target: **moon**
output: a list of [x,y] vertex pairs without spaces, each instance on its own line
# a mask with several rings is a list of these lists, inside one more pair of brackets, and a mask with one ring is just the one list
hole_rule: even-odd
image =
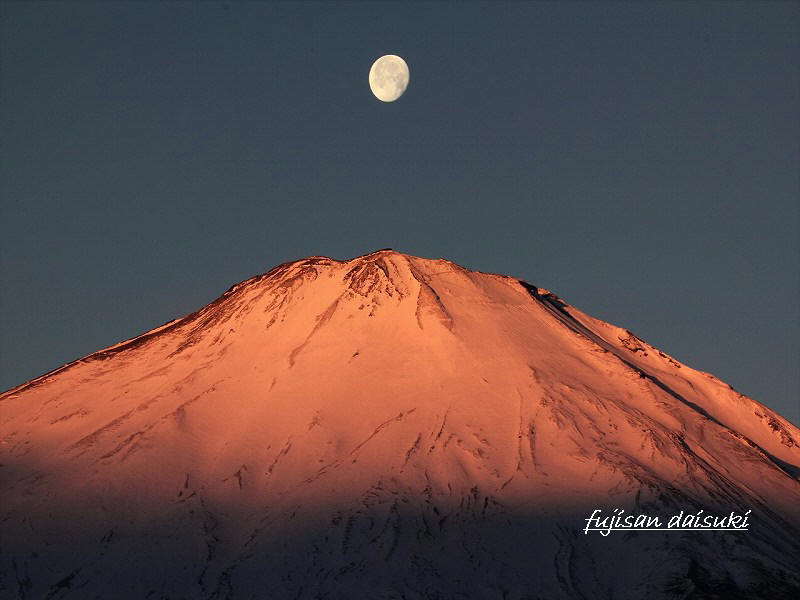
[[392,102],[398,99],[405,91],[409,82],[409,69],[403,58],[395,55],[383,55],[373,63],[369,73],[369,86],[376,98],[384,102]]

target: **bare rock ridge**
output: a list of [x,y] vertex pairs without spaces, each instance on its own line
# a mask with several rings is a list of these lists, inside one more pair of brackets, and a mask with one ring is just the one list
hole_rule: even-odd
[[[796,598],[800,592],[800,431],[782,417],[712,376],[684,365],[624,329],[589,317],[550,292],[514,278],[471,271],[445,260],[422,259],[385,249],[344,262],[318,256],[290,262],[235,285],[206,308],[83,358],[0,394],[0,597],[5,598],[487,598]],[[623,531],[585,534],[586,519],[595,509],[667,517],[681,512],[722,515],[750,511],[748,531]]]

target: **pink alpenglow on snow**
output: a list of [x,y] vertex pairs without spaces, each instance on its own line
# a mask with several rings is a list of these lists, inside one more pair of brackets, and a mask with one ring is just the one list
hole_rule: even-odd
[[[383,250],[345,262],[317,256],[285,264],[236,285],[201,310],[71,363],[0,395],[0,598],[372,598],[790,598],[800,590],[800,431],[779,415],[708,374],[691,369],[622,329],[588,316],[547,291],[511,277],[473,272],[445,260],[429,260]],[[637,531],[635,527],[607,535],[585,535],[589,515],[659,516],[661,526],[679,515],[748,515],[746,529]]]

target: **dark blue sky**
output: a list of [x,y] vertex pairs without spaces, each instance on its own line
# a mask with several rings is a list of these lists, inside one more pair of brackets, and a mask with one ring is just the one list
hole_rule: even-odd
[[[79,357],[201,307],[236,282],[287,260],[318,254],[344,259],[385,247],[420,256],[447,258],[470,268],[513,275],[550,289],[589,314],[623,326],[689,365],[710,372],[800,424],[800,178],[800,5],[788,3],[511,3],[467,4],[85,3],[1,3],[0,11],[0,388],[5,389]],[[373,60],[386,52],[402,55],[411,68],[411,84],[401,100],[385,105],[371,96],[366,77]]]

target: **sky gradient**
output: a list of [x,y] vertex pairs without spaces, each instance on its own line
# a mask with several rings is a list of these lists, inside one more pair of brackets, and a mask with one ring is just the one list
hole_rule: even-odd
[[[715,375],[798,424],[800,420],[800,64],[800,5],[788,3],[572,3],[408,4],[150,3],[5,3],[0,4],[0,390],[204,306],[233,284],[285,261],[318,254],[343,260],[384,247],[424,257],[443,257],[472,269],[513,275],[550,290],[591,315],[624,327],[681,361]],[[373,98],[366,78],[373,60],[389,52],[405,58],[412,76],[405,95],[390,105]]]

